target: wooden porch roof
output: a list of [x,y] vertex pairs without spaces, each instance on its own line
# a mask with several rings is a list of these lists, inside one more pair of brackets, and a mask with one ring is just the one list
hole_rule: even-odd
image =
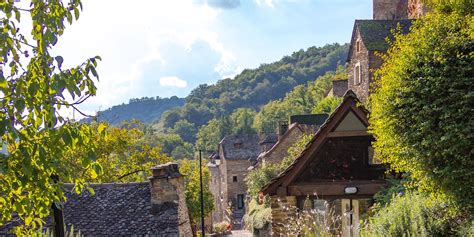
[[288,187],[302,170],[305,167],[311,162],[311,156],[320,150],[323,145],[328,138],[337,137],[372,136],[366,131],[357,130],[353,131],[335,131],[338,126],[344,119],[348,113],[352,112],[362,124],[366,127],[368,126],[368,112],[362,105],[353,91],[350,90],[345,93],[343,101],[335,110],[318,130],[302,152],[293,162],[290,166],[289,166],[268,184],[262,188],[261,192],[266,195],[276,195],[279,187]]

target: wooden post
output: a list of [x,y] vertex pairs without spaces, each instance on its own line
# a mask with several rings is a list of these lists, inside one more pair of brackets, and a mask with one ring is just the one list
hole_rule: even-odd
[[[58,208],[55,203],[52,204],[53,216],[53,223],[52,221],[53,228],[53,236],[56,237],[65,237],[64,218],[61,206]],[[59,180],[59,176],[57,175],[52,175],[51,178],[53,179],[54,183],[57,183]]]

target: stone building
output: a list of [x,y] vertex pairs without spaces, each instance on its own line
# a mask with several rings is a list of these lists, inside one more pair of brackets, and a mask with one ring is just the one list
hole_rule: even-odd
[[278,136],[276,142],[270,149],[266,150],[259,154],[258,159],[257,165],[267,163],[277,163],[283,160],[287,155],[288,149],[294,144],[301,139],[304,134],[310,134],[314,133],[319,129],[320,125],[324,123],[328,116],[327,114],[312,114],[308,115],[295,115],[290,117],[289,121],[290,124],[279,124]]
[[332,86],[326,95],[327,96],[333,96],[342,97],[348,89],[348,80],[346,79],[344,80],[333,80],[332,82]]
[[356,93],[358,97],[362,102],[366,101],[371,90],[370,85],[374,78],[374,71],[382,65],[382,60],[379,54],[384,53],[388,50],[389,46],[386,38],[392,38],[392,31],[400,27],[401,32],[407,34],[412,23],[411,20],[356,20],[354,26],[352,37],[347,60],[348,64],[348,88]]
[[[208,165],[211,173],[211,191],[215,200],[216,208],[212,215],[213,222],[216,223],[223,221],[233,221],[235,228],[241,227],[241,219],[245,213],[247,188],[244,180],[248,172],[248,168],[255,163],[258,155],[262,149],[259,144],[259,137],[255,134],[244,134],[238,135],[227,136],[221,140],[218,146],[218,152],[210,156],[210,161]],[[232,210],[231,214],[227,210]]]
[[262,193],[270,196],[270,203],[272,211],[272,228],[273,236],[287,236],[288,232],[285,226],[296,213],[297,209],[302,210],[309,203],[312,209],[319,215],[332,215],[340,217],[333,225],[326,227],[331,229],[334,235],[345,236],[358,236],[359,222],[367,213],[372,197],[386,185],[385,176],[385,167],[376,160],[371,144],[374,139],[372,135],[367,132],[368,120],[367,121],[368,112],[362,106],[354,93],[349,90],[344,97],[343,101],[321,126],[299,157],[269,184],[262,189]]
[[373,0],[373,20],[356,20],[354,24],[347,61],[348,65],[348,89],[354,91],[362,102],[366,101],[372,89],[370,84],[374,79],[374,71],[379,68],[382,64],[381,54],[386,53],[389,47],[387,40],[393,40],[393,30],[399,30],[403,34],[407,34],[412,24],[412,19],[415,19],[426,13],[428,9],[422,4],[420,0]]
[[[152,168],[152,175],[149,182],[91,184],[95,195],[85,192],[79,195],[72,191],[73,184],[64,184],[67,200],[63,205],[63,219],[66,229],[73,227],[75,231],[79,231],[83,236],[154,236],[158,237],[167,236],[173,237],[182,236],[192,236],[192,232],[184,192],[184,180],[178,169],[178,163],[168,163],[163,165],[159,165]],[[14,220],[0,228],[0,236],[14,236],[8,232],[16,225],[20,224],[20,220]],[[52,229],[52,223],[51,218],[47,218],[44,228]]]

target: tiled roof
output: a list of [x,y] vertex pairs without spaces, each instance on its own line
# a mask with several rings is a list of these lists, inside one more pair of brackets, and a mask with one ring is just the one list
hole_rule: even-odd
[[259,138],[257,134],[244,134],[238,135],[226,136],[220,143],[220,145],[223,150],[223,158],[227,160],[255,160],[260,152]]
[[[112,184],[92,184],[95,195],[85,192],[80,196],[70,191],[73,185],[65,185],[67,201],[63,204],[63,212],[65,224],[68,230],[73,225],[75,231],[80,231],[82,235],[87,236],[166,236],[179,236],[178,228],[179,224],[178,215],[178,204],[174,203],[165,203],[151,211],[151,205],[150,182],[140,182],[138,183]],[[4,226],[0,228],[0,236],[8,231],[12,226]],[[47,218],[44,228],[51,228],[51,218]]]
[[271,133],[266,135],[263,137],[264,138],[260,140],[259,144],[272,143],[274,144],[275,143],[278,141],[278,135],[275,133]]
[[356,20],[355,25],[359,30],[364,44],[369,51],[384,51],[388,50],[389,46],[387,42],[387,38],[392,40],[393,38],[392,30],[396,30],[399,25],[402,34],[407,34],[412,24],[412,20]]

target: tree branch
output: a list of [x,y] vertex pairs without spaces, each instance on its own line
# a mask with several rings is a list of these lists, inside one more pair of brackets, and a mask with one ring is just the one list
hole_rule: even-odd
[[119,181],[120,180],[123,178],[136,173],[143,171],[146,171],[143,169],[140,169],[130,172],[118,177]]

